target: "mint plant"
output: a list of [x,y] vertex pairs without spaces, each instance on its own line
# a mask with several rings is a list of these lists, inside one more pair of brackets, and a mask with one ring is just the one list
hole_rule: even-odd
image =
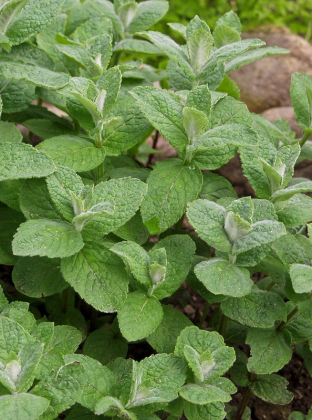
[[[289,404],[294,396],[280,370],[290,361],[294,350],[303,360],[308,371],[312,375],[312,281],[311,204],[312,180],[293,177],[296,163],[312,157],[310,137],[312,133],[311,77],[300,73],[293,74],[291,96],[298,124],[303,128],[303,137],[297,140],[285,120],[272,122],[249,112],[246,105],[239,101],[239,89],[227,74],[241,66],[266,56],[288,53],[283,48],[267,47],[261,39],[242,40],[240,20],[232,11],[220,18],[213,31],[197,16],[186,26],[175,22],[169,25],[186,42],[181,46],[170,37],[149,29],[167,13],[167,0],[126,1],[90,0],[0,1],[0,113],[0,263],[4,266],[0,292],[0,413],[14,420],[86,419],[179,420],[183,415],[189,420],[250,419],[248,403],[251,394],[272,404]],[[212,171],[220,168],[238,153],[254,193],[253,197],[239,197],[230,182]],[[156,163],[152,160],[160,133],[176,151],[176,157]],[[185,308],[193,291],[206,303],[200,320],[188,317]],[[237,408],[229,404],[238,386],[245,389]],[[305,418],[305,413],[293,412],[290,418]],[[145,141],[154,135],[154,149]]]

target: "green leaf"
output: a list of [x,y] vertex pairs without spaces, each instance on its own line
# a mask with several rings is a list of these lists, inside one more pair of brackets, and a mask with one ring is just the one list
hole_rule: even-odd
[[183,112],[183,124],[189,140],[191,144],[196,141],[196,139],[202,135],[206,127],[208,122],[208,118],[205,113],[194,108],[184,107]]
[[279,219],[285,226],[289,227],[293,227],[297,226],[302,225],[312,220],[312,198],[302,194],[296,194],[287,200],[283,201],[279,201],[275,203],[275,209]]
[[136,34],[150,41],[158,48],[170,58],[178,63],[181,68],[185,73],[189,77],[194,77],[194,73],[186,53],[184,52],[183,48],[176,43],[169,37],[158,32],[149,31]]
[[24,121],[23,124],[30,132],[43,139],[47,139],[61,135],[71,135],[73,132],[72,128],[64,123],[58,121],[54,121],[47,119],[30,119]]
[[225,223],[224,228],[231,242],[234,243],[238,240],[247,235],[249,234],[252,229],[250,223],[239,216],[239,214],[236,214],[231,211],[228,211],[225,219]]
[[55,172],[50,176],[46,179],[48,189],[51,199],[59,213],[68,221],[71,222],[75,216],[75,214],[72,199],[71,192],[79,197],[84,187],[82,180],[74,171],[68,168],[64,167],[59,167],[56,172]]
[[46,219],[38,219],[34,220],[29,220],[21,225],[14,237],[13,243],[12,245],[14,254],[22,256],[46,256],[50,258],[64,258],[77,253],[83,246],[83,242],[80,233],[75,230],[73,226],[64,222],[59,222]]
[[18,63],[14,63],[9,61],[0,61],[0,74],[8,79],[24,80],[33,83],[38,86],[50,89],[57,89],[61,88],[66,85],[69,81],[69,75],[63,73],[59,73],[46,69],[42,67]]
[[82,250],[77,254],[69,258],[63,258],[61,262],[61,270],[65,279],[83,299],[99,311],[106,312],[114,312],[122,307],[126,299],[129,279],[119,257],[115,255],[102,244],[95,242],[87,242]]
[[55,167],[52,160],[49,157],[33,148],[32,146],[21,143],[0,143],[0,181],[5,180],[10,180],[24,178],[37,178],[49,175],[55,171]]
[[149,335],[146,339],[149,344],[159,353],[173,353],[174,351],[177,339],[183,329],[192,325],[192,323],[185,315],[173,308],[166,305],[162,306],[164,315],[160,323],[153,333]]
[[56,220],[60,220],[61,217],[54,205],[50,197],[45,179],[42,178],[38,179],[31,179],[24,182],[20,192],[20,206],[22,211],[24,215],[27,219],[40,219],[47,218]]
[[[52,21],[59,12],[63,4],[63,0],[29,0],[20,4],[15,4],[20,2],[7,2],[9,6],[4,5],[4,10],[2,10],[2,23],[4,26],[1,31],[9,38],[11,43],[14,45],[20,44],[39,32]],[[37,14],[37,19],[33,19],[34,14]],[[10,3],[14,3],[11,6]]]
[[204,405],[194,404],[187,402],[184,403],[184,412],[188,420],[223,420],[227,414],[224,410],[224,404],[218,401],[218,402],[211,403]]
[[135,14],[126,28],[126,32],[133,34],[136,32],[143,31],[148,29],[160,20],[167,12],[170,4],[166,1],[150,0],[149,3],[145,2],[139,3]]
[[0,209],[0,263],[6,265],[12,265],[16,263],[17,259],[12,252],[12,248],[11,244],[15,233],[20,224],[25,220],[22,214],[14,210],[10,209],[5,206],[1,206]]
[[221,251],[230,252],[232,247],[231,243],[224,228],[226,213],[225,208],[216,203],[207,200],[199,199],[192,203],[188,207],[187,216],[189,221],[195,229],[199,236],[210,245]]
[[114,210],[112,214],[106,213],[95,217],[84,225],[83,232],[83,238],[98,239],[122,226],[134,216],[140,205],[146,192],[147,187],[144,183],[137,179],[128,177],[128,178],[113,179],[109,181],[100,183],[95,186],[93,197],[94,203],[100,203],[107,202],[112,203]]
[[237,199],[237,195],[231,183],[225,178],[214,173],[204,172],[203,175],[203,185],[198,198],[204,199],[215,202],[221,198],[225,197],[229,197]]
[[215,28],[213,32],[214,43],[216,46],[218,48],[231,43],[240,41],[240,33],[235,29],[224,23],[220,23],[215,26]]
[[294,195],[299,193],[310,192],[312,191],[312,181],[303,181],[305,182],[300,182],[293,185],[291,185],[281,190],[275,192],[271,197],[271,201],[274,202],[280,200],[286,200],[290,198]]
[[203,112],[209,117],[211,112],[212,102],[211,97],[211,93],[210,93],[207,85],[200,85],[202,86],[197,86],[190,91],[187,96],[186,101],[186,106],[190,108],[194,108],[198,110]]
[[290,403],[294,397],[294,393],[287,391],[288,381],[284,378],[280,376],[275,374],[270,375],[258,375],[256,381],[249,384],[249,388],[253,393],[255,395],[263,400],[275,404],[284,405]]
[[124,39],[119,42],[119,44],[118,42],[114,48],[114,52],[120,52],[124,51],[134,53],[149,54],[153,54],[162,55],[162,52],[156,47],[152,44],[148,42],[143,40],[131,39]]
[[268,46],[266,47],[252,50],[245,53],[239,55],[226,63],[225,68],[226,73],[228,73],[247,64],[251,63],[265,57],[268,57],[274,55],[282,55],[290,53],[287,49],[282,48],[273,46],[274,47]]
[[117,243],[110,250],[123,259],[129,265],[131,272],[138,281],[143,284],[147,286],[151,286],[152,282],[149,273],[149,269],[150,259],[146,251],[136,243],[130,241]]
[[168,140],[171,145],[181,153],[183,153],[188,143],[187,136],[182,122],[183,118],[183,106],[177,96],[164,90],[153,87],[139,87],[134,89],[131,93],[136,100],[140,109],[145,116],[156,129],[160,131],[163,136]]
[[196,16],[189,24],[186,31],[187,46],[188,52],[192,66],[194,70],[195,74],[198,74],[207,61],[210,55],[211,49],[213,45],[213,38],[211,34],[210,30],[207,24]]
[[101,329],[91,333],[88,337],[84,344],[83,351],[84,354],[97,360],[102,364],[105,365],[109,362],[114,360],[118,357],[126,358],[128,350],[128,346],[126,340],[121,337],[120,333],[116,332],[111,329],[109,330]]
[[56,259],[32,257],[20,258],[15,266],[12,275],[13,282],[17,290],[26,295],[31,297],[40,298],[59,293],[69,285],[64,280],[60,271],[60,260]]
[[[195,384],[188,384],[183,387],[179,393],[182,398],[191,403],[196,404],[203,405],[217,401],[226,402],[231,400],[231,396],[230,393],[218,387],[218,381],[214,382],[216,383],[211,384],[207,384],[203,386]],[[231,390],[232,394],[236,392],[236,389],[234,386]]]
[[105,152],[103,148],[97,148],[91,140],[85,138],[74,136],[59,136],[57,137],[49,138],[38,145],[36,148],[42,151],[52,159],[57,165],[69,167],[71,169],[77,172],[82,172],[91,170],[100,165],[104,160],[105,156]]
[[292,282],[293,287],[296,293],[310,293],[312,289],[312,267],[308,266],[309,265],[299,264],[295,263],[290,265],[290,275]]
[[147,181],[148,187],[148,192],[142,203],[141,210],[143,221],[151,234],[155,234],[163,231],[170,227],[179,220],[185,212],[187,203],[195,199],[200,190],[202,183],[202,176],[200,170],[194,165],[185,166],[182,160],[176,159],[168,159],[159,163],[149,176]]
[[47,409],[49,404],[49,400],[45,398],[39,396],[23,393],[22,394],[8,395],[0,396],[0,407],[1,413],[5,418],[9,418],[13,420],[35,420],[39,419],[40,415]]
[[[121,332],[128,341],[137,341],[147,336],[153,332],[162,320],[163,312],[161,305],[158,300],[153,297],[154,296],[148,297],[145,293],[138,291],[129,294],[123,307],[118,312],[118,319]],[[140,328],[136,327],[140,324]]]
[[297,238],[289,233],[278,239],[273,243],[272,247],[282,262],[287,266],[291,264],[303,264],[310,265],[310,260],[306,254],[304,249],[300,243]]
[[15,125],[11,123],[7,123],[2,121],[0,123],[0,144],[3,143],[19,143],[21,142],[23,137],[21,133]]
[[251,352],[252,356],[248,362],[248,370],[260,374],[268,374],[280,370],[284,365],[288,363],[292,355],[292,351],[290,347],[290,337],[289,333],[282,331],[278,331],[274,328],[270,329],[261,329],[251,328],[248,332],[246,341],[251,347]]
[[274,326],[274,322],[277,320],[286,321],[287,314],[287,310],[283,300],[278,294],[270,292],[263,292],[257,291],[240,298],[236,298],[230,297],[221,303],[221,307],[224,314],[234,320],[244,325],[261,328],[268,328]]
[[199,263],[195,268],[195,273],[199,280],[204,284],[206,288],[214,294],[222,294],[235,297],[241,297],[249,294],[253,283],[250,277],[249,271],[245,268],[239,267],[222,258],[213,258],[213,259]]
[[142,218],[140,213],[136,213],[131,219],[122,226],[113,232],[114,234],[123,239],[136,242],[140,245],[144,244],[148,239],[150,235],[147,229],[143,223]]
[[294,108],[295,113],[298,124],[302,126],[304,130],[308,130],[312,128],[312,81],[311,77],[306,74],[297,72],[292,75],[291,88],[290,90],[292,103]]

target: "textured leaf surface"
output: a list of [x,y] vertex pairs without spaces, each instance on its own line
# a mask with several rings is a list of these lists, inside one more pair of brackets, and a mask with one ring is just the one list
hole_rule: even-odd
[[77,172],[84,172],[93,169],[101,164],[105,157],[104,149],[95,147],[93,142],[87,139],[75,136],[60,136],[56,137],[50,138],[37,145],[39,146],[36,148],[44,152],[58,165],[65,166]]
[[224,403],[220,402],[211,403],[204,405],[193,404],[185,401],[184,408],[184,412],[189,420],[224,420],[226,413],[224,410]]
[[80,233],[75,230],[73,226],[63,222],[58,222],[46,219],[38,219],[36,220],[29,220],[21,225],[14,237],[13,244],[12,243],[14,255],[27,256],[46,256],[50,258],[62,258],[67,257],[76,253],[83,247],[83,242]]
[[127,27],[127,32],[133,33],[146,30],[156,23],[165,15],[168,10],[169,5],[167,1],[150,0],[150,3],[143,2],[138,4],[138,7],[135,15]]
[[230,252],[232,247],[224,228],[226,213],[225,208],[216,203],[206,200],[199,199],[189,205],[187,213],[188,220],[194,227],[199,236],[210,245],[221,251]]
[[12,246],[11,244],[15,233],[20,224],[25,220],[22,214],[5,206],[1,206],[0,209],[0,264],[11,265],[15,263],[17,259],[12,252]]
[[291,88],[291,98],[295,113],[298,124],[302,126],[303,128],[308,129],[312,127],[312,78],[306,74],[302,73],[295,73],[292,75]]
[[12,143],[20,143],[22,140],[22,135],[21,133],[15,125],[11,123],[6,123],[1,121],[0,124],[0,143],[7,143],[5,142]]
[[228,401],[232,398],[229,393],[224,391],[216,386],[208,385],[202,386],[194,384],[188,384],[181,389],[180,394],[185,400],[190,402],[194,404],[204,405],[213,402],[220,401],[224,402]]
[[55,171],[55,167],[52,160],[46,155],[35,150],[32,146],[21,143],[0,143],[0,181],[5,180],[10,180],[22,178],[37,178],[49,175]]
[[121,337],[120,333],[116,333],[111,329],[109,330],[98,330],[91,333],[88,337],[84,344],[83,350],[84,354],[97,360],[104,365],[111,361],[115,360],[117,357],[121,357],[126,358],[128,350],[128,346],[126,340]]
[[250,274],[248,270],[237,266],[222,258],[215,258],[208,261],[202,262],[195,267],[195,273],[198,278],[205,286],[210,291],[215,294],[223,294],[228,296],[239,297],[247,295],[251,290],[253,283],[250,278]]
[[293,287],[296,293],[310,293],[312,289],[312,267],[302,264],[295,264],[297,263],[290,265],[290,275],[292,282]]
[[135,341],[144,338],[153,332],[159,324],[163,316],[163,311],[161,305],[158,300],[153,297],[147,297],[144,292],[137,291],[129,294],[124,306],[118,311],[118,319],[121,332],[128,341]]
[[5,395],[0,397],[0,406],[1,414],[6,418],[14,420],[34,420],[39,419],[40,415],[47,409],[49,404],[49,400],[42,397],[24,393],[20,394],[12,395]]
[[239,323],[253,327],[265,328],[272,327],[276,320],[286,320],[287,312],[286,307],[282,298],[278,294],[270,292],[252,292],[246,296],[239,298],[229,298],[222,302],[221,306],[223,313]]
[[176,159],[168,159],[159,163],[149,176],[147,181],[148,187],[148,192],[142,203],[141,209],[143,220],[151,234],[155,234],[164,231],[178,221],[185,211],[187,203],[195,199],[200,190],[202,183],[202,176],[200,170],[193,165],[185,166],[182,160]]
[[275,203],[276,212],[280,221],[284,223],[288,227],[293,227],[305,224],[312,220],[312,198],[301,194],[295,194],[289,199],[284,201]]
[[12,274],[12,278],[15,286],[21,293],[31,297],[40,298],[52,295],[60,292],[69,286],[64,280],[60,271],[60,260],[56,259],[33,257],[24,257],[26,258],[21,258],[15,266]]
[[280,376],[275,374],[269,375],[259,375],[256,381],[250,384],[249,387],[253,393],[259,398],[270,403],[283,405],[288,404],[293,400],[294,394],[288,391],[287,390],[288,381],[284,378]]
[[292,355],[292,351],[290,347],[290,336],[287,332],[280,331],[276,331],[276,329],[261,329],[251,328],[248,332],[246,343],[250,345],[252,357],[248,360],[248,370],[260,374],[268,374],[280,370],[284,365],[288,363]]
[[191,321],[183,314],[175,309],[167,305],[163,305],[163,310],[164,314],[162,319],[160,323],[153,333],[148,336],[146,340],[158,353],[173,353],[175,348],[176,342],[178,337],[184,328],[192,325]]
[[62,259],[61,266],[62,273],[66,281],[79,293],[81,297],[98,310],[104,312],[114,312],[122,306],[126,298],[129,280],[120,258],[115,255],[107,249],[104,245],[95,242],[93,243],[86,243],[83,249],[77,254],[69,258]]

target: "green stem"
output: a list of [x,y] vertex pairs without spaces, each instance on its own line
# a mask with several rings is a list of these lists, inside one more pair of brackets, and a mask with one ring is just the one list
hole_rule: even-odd
[[110,68],[115,66],[118,65],[120,59],[121,53],[122,52],[116,52],[113,56],[111,60],[110,66],[109,66]]
[[[251,390],[248,388],[250,387],[246,387],[244,392],[242,400],[241,400],[236,413],[234,420],[241,420],[244,413],[246,409],[251,395]],[[250,382],[253,382],[255,379],[255,374],[250,374]]]
[[41,97],[38,97],[37,104],[38,106],[42,106],[43,101]]
[[276,331],[280,331],[284,326],[288,324],[291,319],[298,313],[298,307],[297,305],[288,313],[286,321],[279,322],[281,323],[276,327]]
[[273,279],[270,284],[268,286],[266,290],[268,291],[272,291],[271,290],[274,286],[275,285],[275,281]]
[[226,315],[222,314],[221,317],[219,327],[219,334],[223,336],[225,338],[229,318]]
[[80,134],[80,123],[77,121],[79,120],[73,119],[73,126],[75,134]]
[[199,324],[199,328],[203,329],[203,325],[206,319],[210,306],[209,302],[206,302],[206,304],[201,318]]
[[301,147],[303,146],[310,137],[311,136],[311,132],[309,129],[304,135],[300,141],[299,143]]

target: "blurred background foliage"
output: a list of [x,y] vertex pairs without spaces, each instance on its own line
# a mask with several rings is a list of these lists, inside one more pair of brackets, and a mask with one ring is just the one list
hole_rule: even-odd
[[156,28],[167,33],[171,32],[166,22],[175,22],[186,23],[196,15],[207,22],[212,30],[218,18],[228,11],[233,10],[236,12],[242,21],[243,31],[251,30],[263,25],[279,25],[286,26],[295,33],[300,35],[310,42],[312,41],[312,0],[169,0],[170,10],[162,21]]

